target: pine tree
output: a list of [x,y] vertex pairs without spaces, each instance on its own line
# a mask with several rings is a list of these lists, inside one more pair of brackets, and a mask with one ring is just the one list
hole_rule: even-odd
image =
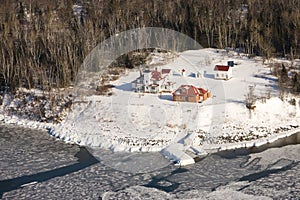
[[299,93],[300,91],[300,79],[297,77],[299,76],[296,72],[293,77],[292,82],[293,92]]
[[288,75],[287,69],[286,68],[284,64],[282,64],[282,69],[281,69],[279,78],[280,84],[287,84],[288,80],[289,80]]

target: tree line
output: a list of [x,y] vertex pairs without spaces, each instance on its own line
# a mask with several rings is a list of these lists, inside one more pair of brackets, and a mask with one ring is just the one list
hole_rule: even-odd
[[56,87],[67,87],[75,80],[78,69],[86,56],[98,43],[119,32],[141,27],[165,27],[185,34],[196,40],[204,47],[226,48],[225,47],[237,48],[251,55],[258,55],[268,58],[275,56],[282,56],[292,59],[299,58],[300,52],[300,0],[221,0],[217,1],[197,0],[133,0],[129,1],[117,0],[12,0],[2,0],[0,8],[0,78],[2,89],[13,89],[17,87],[38,88],[46,90]]

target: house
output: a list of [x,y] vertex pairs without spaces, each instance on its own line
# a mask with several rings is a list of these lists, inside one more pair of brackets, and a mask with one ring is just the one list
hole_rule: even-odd
[[133,88],[134,88],[136,92],[154,93],[165,92],[170,92],[174,90],[174,85],[175,83],[170,81],[170,77],[172,76],[171,69],[164,69],[160,70],[156,69],[151,71],[148,67],[142,72],[141,72],[140,76],[137,80],[133,82]]
[[216,65],[214,69],[214,78],[217,79],[221,79],[228,80],[232,78],[232,68],[230,66],[226,65]]
[[173,101],[190,102],[200,102],[204,101],[208,98],[211,97],[211,93],[209,91],[202,88],[196,88],[195,86],[191,85],[181,85],[178,89],[173,92]]

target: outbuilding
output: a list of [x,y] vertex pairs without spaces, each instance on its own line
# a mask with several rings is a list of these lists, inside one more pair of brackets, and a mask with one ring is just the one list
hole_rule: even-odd
[[214,77],[215,79],[219,79],[228,80],[232,78],[232,68],[230,66],[226,65],[216,65],[214,69]]

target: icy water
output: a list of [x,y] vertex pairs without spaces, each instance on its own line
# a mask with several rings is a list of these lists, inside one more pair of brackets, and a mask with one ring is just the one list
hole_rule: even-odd
[[[265,199],[269,197],[275,199],[297,199],[300,195],[300,134],[296,134],[288,138],[272,144],[273,148],[270,149],[270,145],[259,148],[218,153],[210,155],[200,160],[194,165],[183,168],[178,168],[171,164],[158,153],[129,155],[127,154],[120,154],[113,158],[120,158],[121,162],[109,161],[109,152],[100,150],[92,151],[96,158],[89,151],[76,145],[66,144],[51,137],[44,131],[21,128],[4,125],[0,125],[0,197],[4,199],[126,199],[181,199],[195,198],[200,199]],[[143,172],[132,173],[129,169],[134,167],[138,169],[143,168],[143,163],[134,162],[136,157],[142,157],[150,163],[161,163],[160,168],[154,168],[153,172],[149,167]]]

